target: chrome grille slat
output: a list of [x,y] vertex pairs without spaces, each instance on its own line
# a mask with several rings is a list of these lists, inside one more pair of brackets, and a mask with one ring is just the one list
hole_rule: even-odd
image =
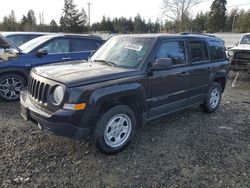
[[45,106],[47,106],[48,102],[48,99],[49,91],[52,86],[48,84],[31,77],[29,81],[28,90],[30,95],[32,99],[33,100],[40,103],[41,104]]

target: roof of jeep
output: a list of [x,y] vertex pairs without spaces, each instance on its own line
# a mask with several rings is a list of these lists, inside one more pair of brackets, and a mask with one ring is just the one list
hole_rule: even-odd
[[187,33],[175,34],[169,34],[165,33],[167,34],[132,34],[120,35],[117,37],[121,36],[122,37],[126,36],[124,37],[128,37],[145,38],[156,38],[154,39],[159,38],[205,38],[216,39],[221,40],[221,39],[217,37],[212,35],[200,34],[191,34]]

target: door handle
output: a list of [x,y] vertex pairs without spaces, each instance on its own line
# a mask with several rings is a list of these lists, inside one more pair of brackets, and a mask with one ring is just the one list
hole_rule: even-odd
[[206,71],[210,71],[214,69],[210,67],[206,69],[208,70]]
[[62,58],[62,60],[71,60],[71,58],[69,57],[66,57]]
[[180,76],[187,76],[191,74],[188,72],[182,72],[181,71]]

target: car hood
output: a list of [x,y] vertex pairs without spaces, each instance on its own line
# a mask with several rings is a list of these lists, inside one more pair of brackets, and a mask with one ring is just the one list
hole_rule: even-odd
[[91,63],[84,61],[71,61],[73,62],[59,63],[51,65],[38,67],[33,69],[32,71],[37,74],[41,76],[61,83],[65,84],[69,87],[73,87],[78,86],[90,84],[106,81],[133,76],[137,74],[138,74],[138,70],[125,68],[113,67],[112,66],[99,63]]
[[235,51],[240,50],[246,50],[250,51],[250,45],[248,44],[241,44],[237,46],[230,49],[231,50]]

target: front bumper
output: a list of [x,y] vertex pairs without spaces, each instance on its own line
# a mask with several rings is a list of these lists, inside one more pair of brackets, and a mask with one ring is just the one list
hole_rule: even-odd
[[[69,137],[79,139],[88,137],[91,131],[91,127],[88,127],[83,123],[82,127],[80,124],[76,126],[74,123],[76,123],[72,120],[74,119],[81,114],[78,112],[71,110],[67,110],[61,109],[55,112],[51,112],[44,109],[44,108],[40,107],[37,105],[33,104],[29,97],[28,92],[24,91],[21,95],[20,99],[21,107],[21,113],[22,117],[28,121],[32,121],[38,123],[40,128],[46,132],[50,132],[56,135]],[[84,121],[80,121],[78,122],[82,122]],[[83,117],[82,114],[81,117]]]
[[250,59],[249,61],[243,60],[231,60],[230,63],[230,69],[236,71],[245,71],[249,73],[250,73]]

